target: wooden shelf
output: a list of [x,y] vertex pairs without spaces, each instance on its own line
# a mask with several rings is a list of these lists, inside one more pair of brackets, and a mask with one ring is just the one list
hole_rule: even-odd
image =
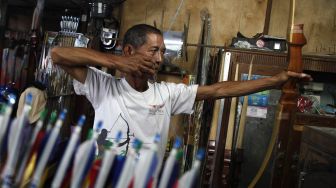
[[[245,63],[249,64],[253,55],[256,57],[254,64],[267,65],[279,67],[286,68],[288,67],[287,56],[287,52],[280,52],[253,50],[231,48],[226,49],[231,52],[234,57],[232,57],[234,63],[238,62],[241,63]],[[306,71],[311,71],[327,73],[336,73],[336,55],[308,54],[303,54],[302,60],[303,62],[303,69]]]

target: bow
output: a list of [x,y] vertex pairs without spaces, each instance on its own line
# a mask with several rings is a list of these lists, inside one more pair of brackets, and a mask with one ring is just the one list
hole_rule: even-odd
[[[293,128],[293,123],[295,119],[295,115],[297,110],[297,99],[299,95],[297,87],[297,79],[290,78],[284,85],[282,89],[282,94],[280,98],[278,112],[276,116],[276,125],[278,128],[278,137],[276,146],[275,159],[272,182],[272,187],[294,187],[296,180],[296,166],[297,160],[294,155],[294,153],[298,148],[294,144],[294,139],[298,139],[298,137],[294,135],[298,133]],[[294,24],[295,0],[291,0],[291,4],[287,38],[288,42],[288,49],[287,60],[289,64],[287,70],[299,73],[303,71],[302,54],[302,48],[306,43],[306,39],[303,33],[303,24]]]

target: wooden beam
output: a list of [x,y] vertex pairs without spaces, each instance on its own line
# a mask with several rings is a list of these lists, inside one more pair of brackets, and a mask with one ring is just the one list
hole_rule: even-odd
[[270,21],[272,9],[272,1],[274,0],[268,0],[267,5],[266,13],[265,18],[263,33],[264,34],[268,34],[269,31]]

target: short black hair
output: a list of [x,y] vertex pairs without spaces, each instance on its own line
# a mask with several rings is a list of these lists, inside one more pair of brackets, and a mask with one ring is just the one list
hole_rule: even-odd
[[153,34],[157,34],[162,36],[162,32],[158,29],[153,26],[145,24],[139,24],[133,26],[127,30],[124,36],[123,43],[124,46],[128,44],[134,46],[132,47],[137,48],[141,46],[146,43],[147,39],[147,35],[153,33]]

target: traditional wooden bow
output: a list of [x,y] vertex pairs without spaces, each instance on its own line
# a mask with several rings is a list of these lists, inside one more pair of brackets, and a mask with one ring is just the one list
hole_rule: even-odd
[[[296,165],[297,161],[294,156],[295,146],[293,145],[294,133],[293,124],[297,110],[297,99],[299,95],[297,87],[297,79],[290,78],[284,85],[282,89],[282,93],[279,104],[279,107],[276,119],[276,124],[279,128],[278,137],[276,147],[274,168],[273,170],[272,187],[295,187],[296,178]],[[303,24],[294,24],[295,0],[291,0],[290,16],[288,26],[288,33],[287,37],[288,41],[288,48],[287,60],[289,63],[287,70],[300,73],[303,71],[302,54],[302,48],[306,43],[306,39],[303,33]]]

